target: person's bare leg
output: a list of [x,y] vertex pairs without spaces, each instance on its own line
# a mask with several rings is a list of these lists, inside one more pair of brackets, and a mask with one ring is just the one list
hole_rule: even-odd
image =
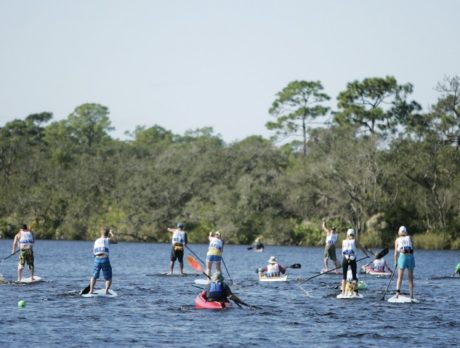
[[93,277],[91,277],[90,280],[90,288],[89,293],[91,294],[93,293],[96,282],[96,279]]
[[22,277],[22,268],[23,267],[19,266],[17,271],[18,281],[19,282],[21,281]]
[[34,267],[29,267],[30,276],[32,281],[34,280]]
[[345,295],[346,286],[346,282],[343,278],[342,280],[342,295]]
[[212,262],[210,261],[206,261],[206,273],[210,278],[211,276],[212,266]]
[[398,267],[398,275],[396,287],[397,292],[396,295],[398,298],[401,287],[402,279],[403,279],[404,269],[399,269]]
[[183,263],[181,262],[179,262],[180,271],[181,275],[184,275],[183,268]]
[[218,272],[222,273],[221,268],[221,262],[217,262],[216,265],[216,271],[218,271]]
[[106,280],[105,283],[105,293],[108,294],[109,294],[109,290],[112,283],[112,282],[111,278],[110,280]]
[[170,274],[172,275],[173,274],[174,264],[175,262],[174,261],[170,261]]
[[412,299],[413,297],[414,284],[413,281],[413,270],[408,269],[408,276],[409,294]]

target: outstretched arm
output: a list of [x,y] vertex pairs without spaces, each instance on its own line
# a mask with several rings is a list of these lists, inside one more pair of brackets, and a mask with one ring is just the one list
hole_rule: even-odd
[[12,252],[10,253],[14,254],[16,251],[19,238],[19,232],[14,238],[12,248]]

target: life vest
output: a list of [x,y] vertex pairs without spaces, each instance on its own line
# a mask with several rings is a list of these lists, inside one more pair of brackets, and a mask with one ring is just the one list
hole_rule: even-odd
[[94,244],[93,251],[94,255],[104,255],[109,256],[109,238],[100,238],[96,240]]
[[268,264],[267,267],[267,271],[265,272],[265,276],[269,277],[273,277],[280,276],[280,269],[278,264],[277,263],[275,264]]
[[30,231],[25,230],[21,230],[20,232],[20,236],[19,243],[20,249],[31,249],[34,242],[33,235]]
[[185,243],[185,231],[181,230],[177,230],[173,233],[172,238],[172,244],[175,250],[183,250],[183,247]]
[[337,241],[337,234],[333,232],[329,234],[328,234],[326,238],[326,244],[328,245],[333,244],[331,245],[335,245]]
[[221,301],[226,299],[226,296],[223,283],[221,282],[212,282],[209,284],[209,288],[206,294],[206,297],[214,301]]
[[342,255],[348,260],[355,260],[356,256],[356,248],[355,241],[354,239],[350,240],[351,239],[344,239],[342,243]]
[[220,239],[215,237],[211,237],[208,249],[207,255],[211,255],[220,256],[222,255],[223,245],[223,241]]
[[397,248],[400,253],[408,254],[412,254],[413,253],[413,249],[412,242],[409,236],[402,236],[404,237],[399,237],[397,240]]

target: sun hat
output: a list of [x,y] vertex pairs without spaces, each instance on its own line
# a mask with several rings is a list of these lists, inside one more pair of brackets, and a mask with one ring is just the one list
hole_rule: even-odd
[[277,262],[276,258],[275,256],[271,256],[268,261],[269,264],[276,264]]
[[222,282],[224,279],[223,274],[222,276],[221,272],[217,271],[213,274],[212,279],[212,281],[215,282]]
[[215,237],[220,237],[221,235],[219,231],[217,231],[214,233]]
[[182,223],[178,223],[177,226],[177,228],[183,228],[183,224]]
[[347,230],[347,236],[354,236],[355,234],[355,233],[354,229],[351,228]]
[[407,230],[405,226],[400,226],[398,232],[399,235],[406,235],[408,234]]

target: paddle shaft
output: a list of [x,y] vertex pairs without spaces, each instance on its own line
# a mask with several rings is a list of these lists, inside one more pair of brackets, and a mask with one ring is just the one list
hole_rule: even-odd
[[387,292],[388,290],[395,273],[397,268],[396,264],[394,268],[394,269],[391,275],[390,279],[386,288],[383,295],[381,300],[384,300]]
[[18,250],[13,253],[3,258],[0,262],[4,262],[2,261],[6,260],[16,254],[19,250]]
[[233,281],[231,277],[225,262],[223,256],[222,258],[222,262],[226,270],[228,276],[231,282],[233,283]]
[[[330,270],[313,276],[308,278],[302,282],[306,282],[312,279],[320,276],[324,274],[330,273],[336,270],[341,268],[343,266],[338,266],[340,267],[335,267],[335,268]],[[355,261],[357,262],[361,261],[365,259],[369,258],[369,256],[364,256],[366,257],[361,258]]]

